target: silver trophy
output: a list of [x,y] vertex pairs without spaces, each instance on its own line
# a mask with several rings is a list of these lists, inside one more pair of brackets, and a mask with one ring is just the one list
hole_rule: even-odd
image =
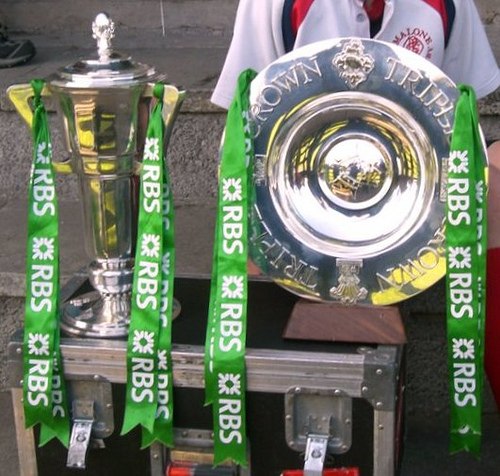
[[255,201],[252,209],[251,256],[263,272],[294,293],[313,300],[357,304],[387,305],[403,300],[428,288],[445,275],[445,234],[446,168],[458,89],[442,71],[420,56],[398,46],[374,40],[354,38],[339,38],[313,44],[296,50],[277,60],[260,73],[252,83],[250,96],[255,138],[254,167]]
[[[157,82],[164,82],[165,76],[156,73],[153,67],[136,62],[112,49],[111,40],[114,36],[114,23],[106,14],[100,13],[92,25],[93,36],[97,41],[97,57],[82,60],[63,68],[48,78],[44,94],[53,98],[63,124],[65,143],[70,156],[66,161],[53,163],[57,171],[75,173],[79,181],[83,211],[85,248],[91,260],[88,275],[93,291],[68,299],[62,306],[61,327],[67,334],[91,337],[118,337],[127,335],[130,316],[130,299],[133,275],[133,265],[137,218],[138,174],[152,98],[152,87]],[[166,144],[185,93],[170,85],[165,85],[163,115],[166,128]],[[31,125],[32,115],[29,103],[33,93],[29,84],[11,86],[8,91],[9,97],[22,117]]]

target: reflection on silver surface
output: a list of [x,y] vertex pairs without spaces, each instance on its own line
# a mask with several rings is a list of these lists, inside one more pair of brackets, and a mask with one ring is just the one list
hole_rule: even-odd
[[251,107],[255,138],[254,186],[255,192],[251,224],[251,256],[264,272],[289,290],[307,298],[348,303],[390,304],[407,298],[429,287],[444,275],[444,187],[447,183],[442,164],[447,160],[455,104],[458,94],[455,85],[437,68],[417,55],[397,46],[373,40],[343,38],[318,43],[296,50],[273,63],[256,77],[251,88]]
[[[112,49],[110,40],[114,35],[114,23],[104,14],[99,14],[93,25],[93,34],[99,49],[94,57],[80,60],[63,68],[47,78],[47,93],[53,96],[60,118],[69,159],[62,164],[55,162],[56,170],[76,173],[79,182],[84,224],[84,245],[91,262],[89,266],[89,280],[96,291],[63,304],[61,327],[66,333],[94,337],[115,337],[128,335],[135,240],[137,230],[138,172],[144,144],[150,108],[153,104],[152,89],[154,83],[165,80],[165,76],[156,73],[154,68],[134,61]],[[165,85],[163,114],[165,125],[165,148],[185,93],[170,85]],[[22,116],[30,123],[28,103],[31,86],[17,85],[9,89],[10,96]]]
[[285,225],[290,234],[316,251],[335,257],[364,258],[375,256],[392,249],[410,236],[426,217],[434,192],[437,162],[427,135],[411,116],[394,103],[371,94],[336,93],[319,97],[296,111],[292,118],[288,116],[274,138],[267,162],[267,173],[272,200],[279,216],[286,217]]

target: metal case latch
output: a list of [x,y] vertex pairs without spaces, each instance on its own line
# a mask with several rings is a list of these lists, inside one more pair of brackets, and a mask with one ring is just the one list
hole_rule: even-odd
[[309,435],[307,440],[304,464],[304,476],[322,476],[327,450],[329,436],[323,435]]
[[318,389],[294,387],[289,389],[285,395],[285,433],[288,446],[293,450],[301,452],[305,451],[305,457],[304,476],[321,476],[327,454],[341,454],[347,452],[351,446],[352,440],[352,399],[339,389]]
[[89,448],[104,448],[104,439],[111,435],[114,429],[113,403],[111,383],[94,374],[92,379],[70,381],[68,387],[69,398],[72,403],[72,428],[66,466],[72,468],[84,469],[86,465],[86,455]]
[[94,419],[94,402],[90,401],[74,400],[72,405],[73,411],[73,423],[67,459],[67,467],[84,469],[87,450],[89,446],[91,432]]

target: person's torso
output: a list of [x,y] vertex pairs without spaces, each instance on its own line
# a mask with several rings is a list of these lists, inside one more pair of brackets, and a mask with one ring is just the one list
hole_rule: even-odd
[[[438,66],[442,65],[446,39],[453,13],[446,8],[446,0],[386,0],[381,21],[376,26],[377,32],[372,38],[399,45],[420,55]],[[287,24],[288,17],[284,17],[281,27],[286,35],[289,27],[293,36],[293,48],[334,37],[346,37],[353,36],[367,38],[371,37],[370,19],[361,0],[299,0],[289,1],[285,0],[285,9],[296,3],[294,12],[284,12],[284,16],[292,13],[291,21]],[[285,48],[290,48],[285,43]],[[449,1],[448,6],[453,4]]]

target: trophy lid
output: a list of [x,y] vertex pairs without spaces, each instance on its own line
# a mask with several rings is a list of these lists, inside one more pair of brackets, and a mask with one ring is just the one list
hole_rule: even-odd
[[130,56],[127,56],[113,50],[110,40],[114,37],[115,25],[111,18],[105,13],[98,13],[92,25],[93,38],[97,40],[97,56],[86,59],[80,59],[76,62],[61,69],[49,79],[52,85],[63,88],[68,87],[108,87],[129,85],[151,80],[156,76],[154,67],[133,61]]

